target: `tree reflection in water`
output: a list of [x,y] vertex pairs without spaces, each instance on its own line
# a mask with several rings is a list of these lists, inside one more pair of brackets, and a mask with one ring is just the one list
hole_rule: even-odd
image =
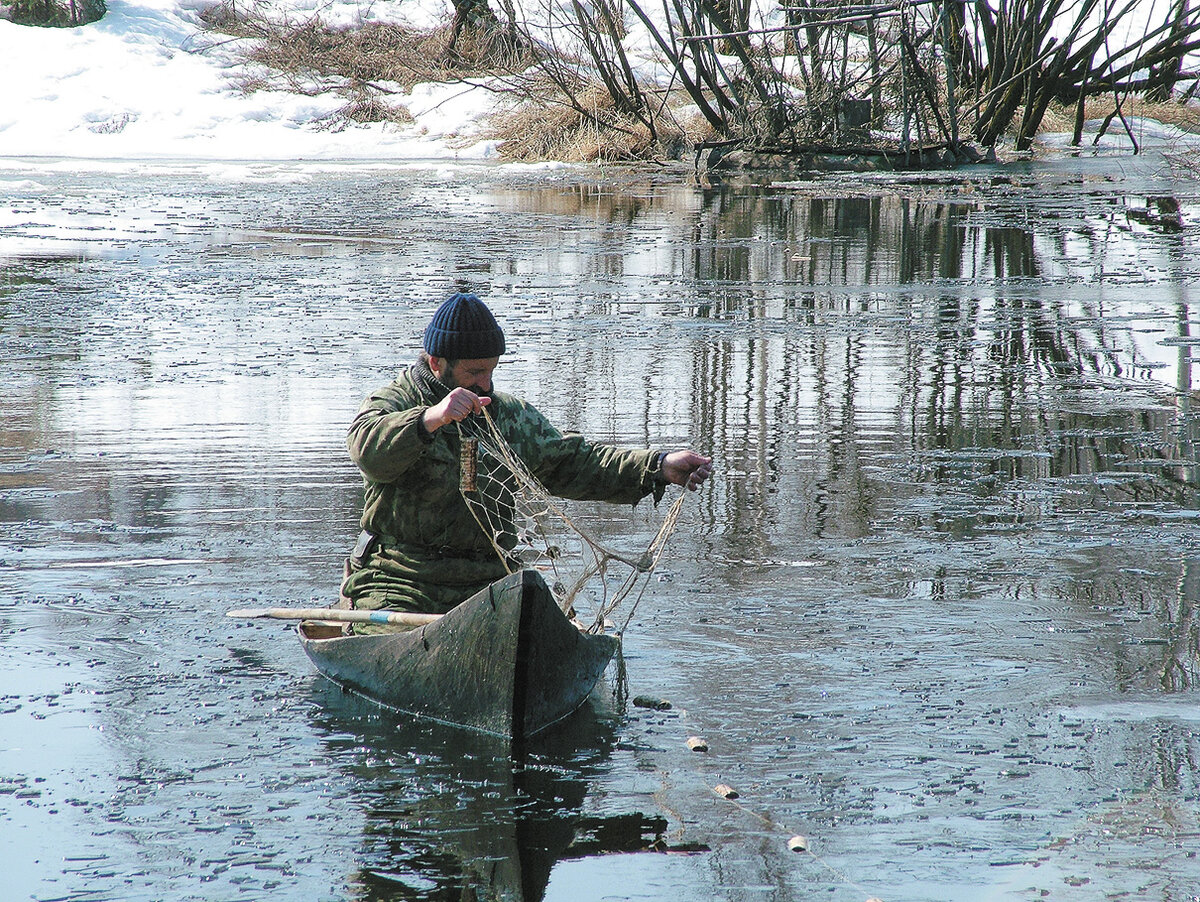
[[[710,509],[731,561],[785,557],[796,538],[877,537],[886,522],[962,540],[1024,528],[1093,534],[1098,519],[1119,534],[1119,523],[1200,509],[1192,371],[1191,255],[1185,203],[1165,193],[1126,198],[1086,176],[1066,178],[1049,189],[1044,176],[1011,169],[990,177],[955,173],[879,181],[841,177],[805,181],[713,184],[684,200],[665,189],[638,194],[604,191],[518,195],[523,211],[600,220],[614,247],[653,223],[687,205],[688,237],[659,262],[657,277],[674,301],[661,311],[732,325],[688,346],[693,407],[679,420],[720,460],[728,494]],[[1130,663],[1117,682],[1134,686],[1153,671],[1164,690],[1195,686],[1200,667],[1193,610],[1196,580],[1182,577],[1178,594],[1157,613],[1166,660]],[[1095,604],[1123,604],[1131,594],[1130,563],[1113,562],[1111,579],[1100,573],[1081,592]],[[584,280],[637,279],[632,255],[595,255]],[[596,289],[585,312],[607,315],[656,312],[631,290],[610,301]],[[1147,295],[1147,281],[1163,287]]]

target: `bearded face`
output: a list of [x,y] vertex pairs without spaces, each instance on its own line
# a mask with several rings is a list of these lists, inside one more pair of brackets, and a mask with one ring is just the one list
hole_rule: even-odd
[[478,359],[467,359],[452,361],[444,361],[439,373],[435,367],[435,373],[443,384],[449,389],[464,388],[482,397],[490,397],[493,390],[493,373],[499,361],[498,357]]

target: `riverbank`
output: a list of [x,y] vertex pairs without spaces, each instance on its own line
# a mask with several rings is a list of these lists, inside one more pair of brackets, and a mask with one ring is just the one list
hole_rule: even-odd
[[[358,122],[344,94],[301,79],[291,80],[244,61],[247,39],[209,30],[205,11],[211,5],[195,0],[113,0],[103,20],[74,29],[30,28],[0,20],[0,57],[10,73],[0,114],[0,156],[12,158],[259,160],[381,160],[498,161],[500,140],[492,116],[512,100],[501,79],[484,76],[392,86],[385,95],[394,121]],[[1146,108],[1129,99],[1126,119],[1103,124],[1100,104],[1088,124],[1080,152],[1132,152],[1145,136],[1183,141],[1197,129],[1197,108],[1166,104]],[[341,0],[315,7],[297,3],[259,7],[296,20],[318,15],[332,29],[392,22],[428,29],[442,23],[446,12],[438,5],[387,0],[367,6]],[[1071,127],[1063,115],[1050,117],[1040,151],[1057,149],[1064,143],[1053,130]],[[846,168],[895,169],[895,157],[851,161]],[[804,164],[834,169],[827,158],[817,154]],[[927,164],[954,163],[946,154],[933,154]],[[752,158],[743,162],[756,167],[764,162]],[[795,159],[782,162],[796,169]]]

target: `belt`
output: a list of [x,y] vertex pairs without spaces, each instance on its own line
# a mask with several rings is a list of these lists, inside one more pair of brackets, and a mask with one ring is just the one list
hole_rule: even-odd
[[351,557],[361,565],[373,551],[385,548],[394,548],[408,553],[408,549],[412,550],[409,556],[429,558],[437,560],[456,559],[475,561],[487,561],[496,557],[496,551],[491,548],[479,550],[473,549],[465,549],[449,545],[435,546],[418,545],[410,542],[400,542],[395,537],[385,534],[377,534],[364,529],[360,534]]

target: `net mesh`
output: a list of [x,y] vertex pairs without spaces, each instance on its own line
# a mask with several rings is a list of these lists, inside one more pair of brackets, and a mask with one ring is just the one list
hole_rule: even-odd
[[578,617],[577,604],[585,595],[594,599],[595,615],[588,632],[602,632],[621,607],[629,602],[620,631],[624,632],[665,549],[666,542],[678,523],[685,493],[680,493],[669,507],[656,534],[645,549],[631,553],[609,547],[577,523],[561,500],[550,494],[505,439],[487,410],[458,423],[461,445],[460,490],[470,510],[510,572],[523,567],[534,567],[543,573],[564,613]]

